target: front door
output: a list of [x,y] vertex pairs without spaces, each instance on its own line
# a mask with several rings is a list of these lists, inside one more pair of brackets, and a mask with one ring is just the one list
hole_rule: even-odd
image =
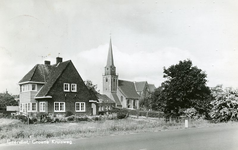
[[96,104],[94,103],[91,104],[92,111],[92,115],[96,115]]

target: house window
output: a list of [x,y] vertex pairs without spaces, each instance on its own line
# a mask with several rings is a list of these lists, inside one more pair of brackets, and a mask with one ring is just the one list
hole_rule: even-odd
[[20,112],[23,112],[23,104],[20,104]]
[[36,84],[24,84],[26,85],[21,85],[21,92],[33,91],[37,91],[37,87]]
[[71,84],[71,91],[73,92],[77,92],[77,84]]
[[40,102],[40,109],[39,107],[40,111],[41,112],[45,112],[46,108],[44,107],[46,107],[46,103],[44,102]]
[[32,84],[31,86],[31,90],[34,91],[38,90],[36,88],[36,84]]
[[28,112],[31,111],[31,103],[28,103],[27,106],[27,110]]
[[57,112],[65,112],[65,102],[54,102],[54,111]]
[[35,103],[31,103],[32,105],[32,111],[37,111],[37,104]]
[[70,90],[70,84],[68,83],[64,83],[64,91],[69,92]]
[[85,102],[76,102],[75,105],[75,111],[78,112],[85,112]]

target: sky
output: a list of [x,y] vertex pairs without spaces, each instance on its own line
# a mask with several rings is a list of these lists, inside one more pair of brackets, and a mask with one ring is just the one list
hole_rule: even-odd
[[146,81],[158,87],[165,80],[163,77],[163,67],[167,68],[172,65],[178,64],[180,60],[185,60],[190,59],[194,65],[206,72],[208,81],[207,85],[212,87],[221,84],[225,87],[229,87],[238,88],[238,2],[235,0],[122,0],[66,0],[0,0],[0,93],[7,91],[12,94],[19,94],[19,87],[18,83],[25,74],[29,71],[37,64],[42,64],[46,60],[51,61],[51,64],[55,64],[55,58],[58,56],[62,57],[64,61],[71,60],[77,69],[83,80],[91,80],[93,84],[97,84],[99,90],[102,91],[102,77],[106,64],[110,38],[111,36],[114,58],[114,62],[120,79],[132,81]]

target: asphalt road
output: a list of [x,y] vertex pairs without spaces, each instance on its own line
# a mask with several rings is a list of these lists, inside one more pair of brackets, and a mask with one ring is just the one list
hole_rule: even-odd
[[[14,144],[9,143],[6,145],[1,145],[0,150],[25,150],[29,149],[34,150],[44,150],[48,149],[55,150],[238,150],[238,124],[234,125],[230,125],[213,127],[200,128],[177,130],[173,131],[151,132],[142,133],[136,134],[124,135],[110,136],[95,138],[86,139],[70,140],[54,140],[43,141],[50,144],[40,144],[33,141],[29,141],[28,140],[29,144]],[[59,142],[72,142],[72,144],[68,143],[69,144],[59,144]],[[26,141],[19,141],[22,142],[28,142]]]

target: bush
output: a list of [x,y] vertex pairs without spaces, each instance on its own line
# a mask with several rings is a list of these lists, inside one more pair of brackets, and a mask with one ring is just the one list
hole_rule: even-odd
[[86,116],[78,116],[74,119],[77,121],[88,121],[90,119]]
[[72,116],[70,116],[66,118],[68,122],[69,121],[74,121],[75,117],[73,114]]
[[29,119],[29,124],[35,124],[37,122],[37,118],[35,117],[33,117]]
[[124,109],[122,109],[118,111],[117,114],[117,118],[119,119],[123,119],[128,117],[129,115],[129,114],[128,110]]
[[24,123],[27,123],[28,121],[28,117],[23,115],[18,115],[17,114],[16,119],[18,119]]
[[71,111],[66,111],[65,117],[68,117],[74,115]]

